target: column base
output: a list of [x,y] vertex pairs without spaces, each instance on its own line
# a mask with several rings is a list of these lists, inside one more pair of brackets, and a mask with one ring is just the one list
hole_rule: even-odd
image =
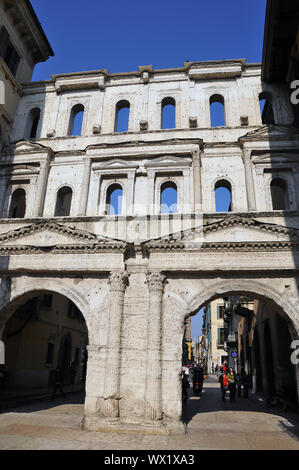
[[182,422],[166,421],[155,421],[147,420],[149,421],[132,422],[121,420],[117,418],[106,418],[95,416],[84,416],[81,424],[81,428],[87,431],[111,433],[123,433],[132,434],[157,435],[185,434],[186,430],[185,426]]

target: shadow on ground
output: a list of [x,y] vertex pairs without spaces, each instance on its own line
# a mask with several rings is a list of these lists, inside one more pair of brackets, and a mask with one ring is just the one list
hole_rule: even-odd
[[[199,419],[201,414],[229,411],[228,412],[236,411],[236,420],[241,421],[242,412],[259,412],[274,416],[279,416],[284,419],[278,422],[281,429],[295,439],[299,440],[299,414],[292,411],[284,411],[278,408],[274,408],[267,406],[265,400],[258,396],[249,393],[249,398],[240,397],[236,396],[236,403],[230,403],[229,393],[227,393],[225,403],[222,402],[222,398],[220,386],[217,376],[212,375],[205,381],[202,393],[198,396],[194,396],[192,386],[188,389],[188,398],[187,403],[183,405],[182,416],[183,422],[188,426],[197,414]],[[284,421],[287,420],[288,424]]]
[[50,395],[39,399],[34,399],[30,402],[26,401],[25,403],[19,402],[19,403],[8,406],[4,409],[0,410],[0,415],[6,413],[12,412],[17,413],[29,413],[47,410],[65,405],[84,405],[85,399],[85,392],[74,392],[67,394],[65,399],[59,394],[51,401]]

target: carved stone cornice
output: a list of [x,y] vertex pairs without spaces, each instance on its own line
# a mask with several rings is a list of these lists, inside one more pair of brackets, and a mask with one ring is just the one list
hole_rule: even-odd
[[97,241],[97,237],[95,234],[77,229],[73,229],[69,227],[59,224],[55,222],[42,221],[34,224],[10,231],[0,235],[0,242],[4,242],[13,240],[22,237],[46,230],[62,234],[75,238],[86,241]]
[[66,245],[44,246],[21,245],[15,246],[11,245],[7,246],[0,246],[0,256],[7,255],[14,255],[37,254],[91,254],[116,252],[118,251],[122,252],[126,249],[126,245],[122,243],[97,243],[87,245],[83,244],[77,245]]
[[146,281],[148,285],[149,291],[162,291],[164,287],[164,284],[166,280],[166,276],[161,273],[155,272],[150,272],[146,274]]
[[126,271],[122,271],[118,272],[113,272],[110,274],[108,284],[109,282],[110,286],[111,291],[117,291],[124,292],[126,287],[129,275],[130,274]]
[[270,224],[258,221],[254,219],[239,217],[241,216],[230,216],[220,221],[203,226],[203,231],[205,234],[212,231],[216,231],[220,229],[235,226],[240,226],[258,229],[263,231],[283,234],[295,236],[297,238],[299,238],[299,230],[282,226],[277,224]]

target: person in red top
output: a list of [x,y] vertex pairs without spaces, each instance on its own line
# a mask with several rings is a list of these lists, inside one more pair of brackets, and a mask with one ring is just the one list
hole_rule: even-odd
[[[225,398],[227,389],[228,389],[228,384],[227,371],[226,369],[228,369],[224,366],[223,366],[222,374],[220,375],[219,380],[221,386],[222,396],[222,401],[225,402]],[[225,371],[224,368],[224,367],[225,367]]]

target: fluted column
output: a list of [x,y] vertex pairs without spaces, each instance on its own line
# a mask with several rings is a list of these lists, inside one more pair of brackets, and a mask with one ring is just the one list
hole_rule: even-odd
[[111,273],[109,280],[110,286],[110,307],[109,316],[108,339],[108,345],[105,376],[105,388],[104,399],[105,397],[104,414],[107,417],[111,417],[115,418],[119,417],[120,382],[121,343],[121,333],[123,316],[124,296],[128,275],[124,270],[124,272]]
[[89,186],[91,167],[91,158],[87,158],[84,162],[83,180],[82,183],[80,201],[79,212],[79,216],[86,216],[88,198]]
[[243,149],[243,160],[245,172],[246,188],[246,189],[248,208],[249,211],[252,211],[256,210],[256,204],[255,193],[253,177],[252,170],[252,165],[250,155],[251,155],[251,151],[247,149]]
[[48,175],[49,171],[49,161],[48,159],[41,162],[40,163],[40,170],[37,183],[37,190],[33,212],[33,216],[37,217],[41,217],[42,215],[44,201],[47,182]]
[[147,337],[148,341],[147,346],[146,383],[145,406],[145,417],[146,417],[152,420],[160,420],[162,417],[162,396],[161,385],[162,371],[161,367],[162,327],[162,302],[165,277],[162,273],[147,273],[147,282],[149,290],[149,301],[148,320]]

